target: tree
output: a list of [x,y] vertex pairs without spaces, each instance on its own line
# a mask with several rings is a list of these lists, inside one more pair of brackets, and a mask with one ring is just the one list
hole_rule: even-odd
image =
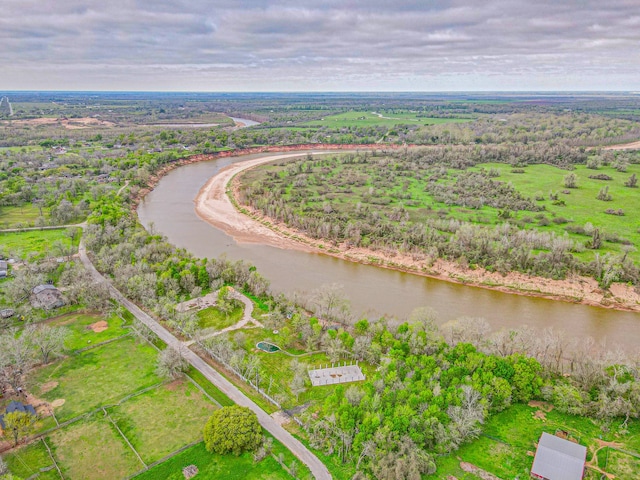
[[348,319],[350,312],[350,302],[344,295],[342,286],[336,283],[328,285],[324,285],[313,292],[312,301],[316,307],[316,311],[320,317],[340,322],[344,322]]
[[262,439],[262,430],[255,413],[246,407],[236,406],[228,406],[214,412],[205,425],[203,434],[206,449],[210,452],[221,454],[231,453],[237,456],[246,451],[253,451],[260,446]]
[[9,473],[8,465],[7,464],[1,456],[0,458],[0,476]]
[[172,347],[168,347],[158,354],[157,364],[157,368],[156,370],[159,376],[172,379],[177,379],[188,369],[189,365],[187,361],[179,351]]
[[292,392],[296,397],[296,402],[298,399],[300,394],[306,391],[306,382],[308,375],[306,366],[295,359],[290,363],[290,368],[294,374],[293,378],[289,384],[289,386]]
[[217,298],[216,307],[225,314],[225,318],[228,320],[229,313],[233,310],[234,306],[233,299],[231,295],[230,287],[224,285],[218,292]]
[[27,372],[32,368],[33,364],[32,353],[30,347],[29,330],[25,330],[19,337],[13,330],[0,337],[0,385],[7,385],[11,387],[17,395],[23,389],[24,378]]
[[30,328],[29,341],[31,344],[39,353],[43,364],[48,364],[51,356],[61,354],[64,349],[64,342],[69,332],[63,327],[55,327],[39,326],[41,327]]
[[564,178],[564,184],[566,188],[577,188],[577,177],[575,173],[568,173]]
[[14,440],[14,445],[17,445],[20,438],[27,436],[33,432],[36,419],[36,417],[30,413],[17,411],[4,415],[5,431],[5,435],[12,435]]
[[596,198],[599,200],[604,201],[610,201],[612,200],[612,196],[609,192],[609,187],[610,186],[606,185],[605,186],[601,188]]

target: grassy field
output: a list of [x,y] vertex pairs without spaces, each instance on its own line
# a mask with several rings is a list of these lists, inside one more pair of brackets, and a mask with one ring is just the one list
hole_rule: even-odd
[[[106,317],[100,314],[80,313],[73,313],[57,317],[47,323],[51,326],[61,326],[66,328],[68,332],[68,336],[65,340],[65,348],[70,351],[73,351],[89,347],[121,336],[130,333],[128,329],[124,328],[124,323],[122,319],[116,316]],[[97,332],[92,329],[91,325],[103,321],[107,322],[107,328],[101,332]]]
[[126,395],[158,383],[162,380],[155,373],[157,351],[146,344],[139,344],[132,338],[128,337],[113,343],[88,350],[78,355],[71,356],[55,364],[50,365],[36,371],[29,381],[32,386],[30,390],[37,396],[49,402],[56,400],[64,400],[64,404],[54,410],[56,415],[61,422],[93,410],[101,406],[116,402]]
[[199,320],[199,324],[200,328],[213,328],[217,330],[220,330],[235,324],[242,318],[244,310],[243,305],[239,302],[234,302],[234,307],[227,315],[215,307],[208,307],[197,312],[197,316]]
[[414,112],[404,111],[392,112],[351,111],[344,113],[325,117],[320,120],[315,120],[307,122],[301,125],[314,126],[339,127],[360,126],[392,126],[400,124],[410,124],[423,126],[447,123],[459,123],[473,120],[469,118],[448,118],[420,117]]
[[268,457],[258,463],[254,463],[251,455],[246,453],[238,457],[217,455],[207,452],[202,442],[177,455],[163,463],[135,477],[136,480],[183,480],[182,468],[189,465],[196,465],[199,472],[196,478],[209,479],[218,478],[228,480],[268,480],[291,479],[292,477],[285,472],[275,459]]
[[[31,204],[26,204],[22,206],[6,206],[0,207],[0,228],[10,228],[17,224],[32,224],[40,215],[40,210],[35,206]],[[48,218],[48,214],[43,210],[44,218]]]
[[[572,189],[564,189],[563,179],[568,172],[559,168],[547,165],[531,165],[526,167],[524,174],[512,173],[512,169],[507,165],[490,163],[477,166],[476,170],[482,168],[487,169],[494,168],[500,171],[499,181],[510,183],[526,197],[534,198],[539,193],[546,199],[537,203],[546,207],[545,215],[553,221],[547,226],[534,226],[540,230],[564,234],[567,224],[555,224],[552,219],[562,217],[568,219],[570,225],[584,226],[588,222],[608,233],[614,233],[629,240],[635,245],[640,245],[640,211],[637,207],[640,201],[640,189],[625,187],[624,182],[634,173],[640,177],[640,165],[630,165],[626,172],[619,172],[611,167],[601,167],[596,171],[579,164],[573,172],[578,176],[578,188]],[[498,210],[494,208],[484,207],[481,212],[492,223],[499,223]],[[612,201],[603,201],[596,199],[599,191],[604,185],[609,186],[609,192],[612,196]],[[569,194],[559,193],[559,199],[565,204],[555,205],[549,198],[549,192],[561,192],[567,190]],[[619,251],[621,244],[605,242],[602,251]],[[605,174],[613,178],[609,181],[590,179],[589,175]],[[606,209],[623,210],[624,216],[605,214]],[[590,259],[595,255],[594,251],[588,250],[578,256]],[[575,240],[583,242],[589,238],[582,235],[568,234]],[[528,212],[518,212],[516,219],[532,215]],[[634,252],[631,256],[640,261],[640,252]],[[462,213],[461,216],[474,217]]]
[[201,437],[203,426],[216,407],[200,390],[187,380],[179,380],[132,398],[124,403],[109,410],[110,414],[146,463],[150,464],[158,460]]
[[57,256],[56,252],[52,251],[51,247],[55,241],[61,241],[65,246],[69,246],[71,241],[67,234],[65,229],[57,230],[42,230],[7,233],[0,233],[0,254],[9,257],[23,258],[32,255],[36,258],[44,258],[48,256]]
[[70,479],[96,480],[124,478],[142,469],[143,466],[111,423],[100,413],[92,419],[74,423],[65,428],[52,433],[48,438],[54,456],[65,478]]
[[[47,431],[45,439],[64,477],[70,480],[126,478],[202,438],[202,428],[213,411],[220,405],[233,405],[232,401],[196,371],[190,370],[189,375],[198,385],[186,378],[168,383],[157,376],[155,371],[157,351],[146,343],[138,343],[133,336],[121,337],[129,331],[118,317],[106,318],[98,314],[72,313],[52,319],[48,324],[66,327],[69,331],[65,346],[71,353],[66,357],[32,372],[28,379],[29,390],[42,401],[51,403],[58,400],[53,408],[59,421],[74,420],[58,429],[52,416],[39,421],[36,427],[37,432]],[[241,457],[212,455],[205,451],[202,444],[196,444],[145,473],[140,478],[182,478],[181,468],[190,464],[198,464],[201,478],[250,478],[270,480],[292,478],[272,456],[255,465],[250,453]],[[22,478],[32,477],[42,480],[60,479],[42,439],[4,455],[12,472]],[[289,467],[296,459],[284,446],[276,441],[273,445],[274,456],[282,454],[284,463]],[[298,479],[310,480],[310,471],[297,460]],[[106,321],[108,328],[102,332],[96,333],[88,326],[102,320]],[[86,351],[77,350],[94,345]],[[113,339],[110,343],[95,345]]]
[[13,451],[4,457],[9,467],[10,471],[21,478],[27,478],[40,473],[39,478],[48,478],[42,476],[42,472],[47,473],[51,468],[55,474],[55,478],[59,478],[58,474],[42,440],[29,444]]
[[[637,438],[640,431],[640,422],[632,422],[628,434],[622,435],[617,432],[615,423],[610,426],[610,430],[604,431],[596,423],[589,419],[560,413],[555,410],[545,411],[537,408],[519,404],[513,406],[489,419],[484,429],[484,435],[472,442],[465,445],[452,455],[438,458],[438,472],[427,478],[446,479],[450,474],[460,479],[475,479],[480,477],[464,472],[460,467],[461,460],[470,463],[503,479],[528,478],[537,442],[543,431],[552,434],[559,430],[568,432],[570,438],[587,447],[587,463],[596,465],[614,475],[618,479],[636,479],[638,470],[634,470],[639,460],[618,450],[611,450],[607,461],[604,441],[614,441],[620,449],[638,452]],[[600,478],[600,474],[588,468],[586,479],[596,480]]]

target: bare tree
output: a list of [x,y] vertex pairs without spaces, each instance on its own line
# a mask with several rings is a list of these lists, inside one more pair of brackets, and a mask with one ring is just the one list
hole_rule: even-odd
[[178,378],[188,369],[189,365],[188,361],[186,360],[181,352],[172,347],[167,347],[158,354],[157,365],[157,372],[159,376],[172,379]]
[[11,330],[0,337],[0,384],[10,386],[14,391],[16,395],[20,394],[24,387],[24,377],[30,371],[33,366],[33,360],[28,331],[25,330],[19,337],[15,331]]
[[60,355],[64,350],[64,342],[68,335],[68,330],[63,327],[50,327],[42,325],[37,327],[33,326],[27,327],[23,334],[27,334],[27,338],[30,343],[40,355],[43,364],[48,364],[52,355]]
[[316,312],[320,317],[344,323],[348,320],[350,313],[350,303],[344,294],[342,286],[336,283],[324,285],[312,293],[312,302],[315,307]]

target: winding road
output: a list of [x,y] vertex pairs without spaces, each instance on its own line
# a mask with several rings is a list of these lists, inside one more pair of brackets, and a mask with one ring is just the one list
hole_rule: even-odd
[[332,477],[324,464],[298,440],[288,432],[269,415],[206,362],[191,350],[183,348],[183,343],[154,319],[143,311],[135,304],[129,300],[120,292],[103,276],[96,269],[87,254],[83,238],[79,246],[79,255],[83,264],[97,282],[103,282],[109,285],[112,297],[127,308],[136,318],[144,324],[169,346],[181,352],[186,360],[212,383],[238,405],[250,408],[256,414],[261,425],[279,441],[283,444],[302,462],[309,467],[314,477],[319,480],[330,480]]

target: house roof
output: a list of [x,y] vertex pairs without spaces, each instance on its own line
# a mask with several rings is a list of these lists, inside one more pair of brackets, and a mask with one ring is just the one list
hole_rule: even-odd
[[587,451],[586,447],[544,432],[540,438],[531,471],[531,473],[543,478],[550,480],[582,480]]
[[44,291],[49,290],[56,290],[58,289],[54,286],[49,284],[43,284],[37,286],[33,288],[32,293],[36,295]]
[[4,416],[7,414],[12,413],[17,411],[29,413],[35,416],[36,412],[32,405],[26,405],[16,401],[13,401],[7,406],[5,414],[0,415],[0,426],[3,430],[6,427],[4,421]]

